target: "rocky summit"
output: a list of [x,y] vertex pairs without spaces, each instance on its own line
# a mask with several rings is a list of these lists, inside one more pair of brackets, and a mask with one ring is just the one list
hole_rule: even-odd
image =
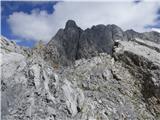
[[156,32],[151,32],[139,33],[133,30],[124,31],[119,27],[115,25],[97,25],[82,31],[73,20],[68,20],[64,29],[60,29],[54,37],[45,45],[39,43],[34,49],[22,47],[2,36],[0,41],[1,43],[1,100],[1,119],[4,120],[160,120],[160,34]]
[[139,33],[132,30],[123,31],[121,28],[115,25],[106,25],[108,26],[102,25],[97,25],[92,27],[85,30],[83,30],[79,27],[76,24],[73,20],[68,20],[64,29],[60,29],[57,33],[46,46],[44,59],[57,64],[67,66],[65,65],[70,65],[76,60],[83,58],[90,58],[96,56],[100,53],[107,53],[111,55],[112,55],[114,46],[115,40],[130,41],[135,39],[133,38],[138,38],[154,42],[158,44],[160,44],[160,34],[156,32],[151,32]]

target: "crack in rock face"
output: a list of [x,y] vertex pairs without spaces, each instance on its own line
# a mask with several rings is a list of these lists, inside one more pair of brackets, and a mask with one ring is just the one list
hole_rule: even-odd
[[96,25],[83,31],[73,20],[68,20],[64,29],[60,29],[48,44],[35,47],[33,49],[21,47],[12,42],[5,37],[1,37],[0,41],[1,45],[1,51],[0,53],[2,57],[1,66],[2,70],[1,83],[1,116],[2,120],[159,120],[160,118],[160,34],[155,32],[138,33],[132,30],[123,31],[122,29],[115,25]]

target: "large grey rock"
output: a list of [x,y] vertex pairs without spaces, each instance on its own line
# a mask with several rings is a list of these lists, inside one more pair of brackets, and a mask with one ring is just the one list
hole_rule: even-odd
[[45,59],[48,60],[52,60],[57,64],[69,65],[70,64],[74,61],[75,61],[77,53],[79,39],[82,31],[76,24],[74,21],[70,20],[69,21],[68,20],[64,29],[60,29],[57,33],[51,40],[48,44],[47,43],[46,50]]
[[86,58],[90,58],[104,52],[110,54],[112,54],[112,52],[114,44],[114,40],[119,39],[123,39],[123,32],[118,26],[114,25],[107,25],[109,26],[101,25],[96,25],[98,26],[94,26],[90,29],[86,29],[86,30],[82,32],[79,42],[79,46],[78,50],[77,59]]

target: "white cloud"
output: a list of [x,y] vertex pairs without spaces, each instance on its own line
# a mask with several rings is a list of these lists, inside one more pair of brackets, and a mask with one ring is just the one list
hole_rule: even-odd
[[49,39],[54,36],[58,29],[64,27],[65,23],[68,19],[72,19],[75,20],[78,25],[84,29],[93,25],[100,24],[116,24],[123,28],[124,30],[129,29],[135,29],[135,30],[140,32],[145,31],[145,26],[155,24],[154,21],[157,16],[156,12],[160,6],[160,2],[156,1],[152,2],[144,2],[144,1],[137,4],[136,4],[132,2],[126,2],[122,1],[120,2],[60,2],[53,6],[55,10],[51,15],[44,11],[34,10],[33,10],[31,14],[20,12],[13,13],[9,18],[8,21],[14,34],[18,36],[22,37],[26,39],[30,39],[47,41],[51,40]]
[[155,31],[160,33],[160,28],[153,28],[150,30]]
[[14,34],[23,38],[29,39],[40,40],[46,40],[50,39],[50,37],[54,34],[53,31],[53,23],[51,21],[51,16],[49,15],[44,11],[33,10],[31,14],[29,14],[21,12],[16,12],[11,15],[8,20],[9,23],[12,31],[13,33]]

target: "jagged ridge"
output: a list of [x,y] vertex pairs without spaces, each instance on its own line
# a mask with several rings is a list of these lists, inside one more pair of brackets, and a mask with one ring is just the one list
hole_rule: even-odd
[[115,43],[115,40],[120,40],[127,41],[134,40],[134,38],[139,38],[157,43],[160,43],[160,34],[156,32],[151,32],[139,33],[132,30],[123,31],[121,28],[115,25],[106,25],[108,26],[102,25],[97,25],[92,27],[85,30],[83,30],[77,26],[75,22],[72,20],[68,20],[64,29],[60,29],[57,33],[50,41],[47,45],[45,49],[45,60],[52,60],[52,63],[54,63],[62,65],[71,65],[75,60],[83,58],[90,58],[104,52],[110,54],[112,54],[113,50],[113,47]]

